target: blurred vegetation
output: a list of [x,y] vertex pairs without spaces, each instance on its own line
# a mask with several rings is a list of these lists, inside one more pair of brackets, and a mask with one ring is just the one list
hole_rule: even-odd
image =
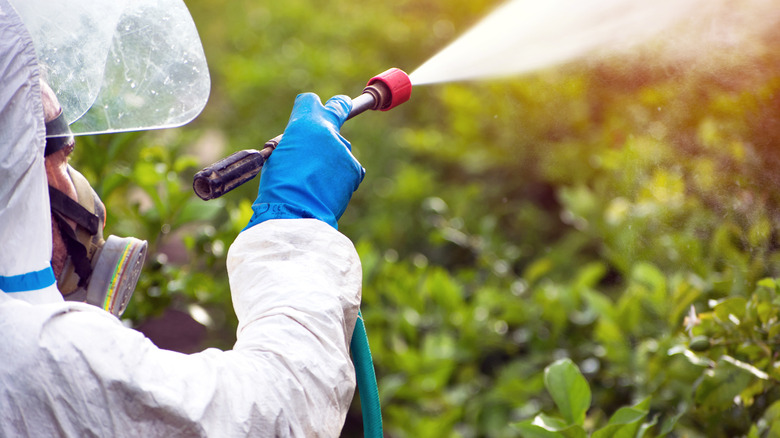
[[[339,226],[356,244],[364,265],[363,311],[377,369],[386,433],[393,437],[633,436],[780,437],[780,248],[778,240],[780,129],[780,32],[773,31],[759,57],[721,62],[715,69],[683,64],[659,66],[640,56],[584,60],[507,80],[417,87],[411,101],[388,113],[366,113],[342,129],[368,173]],[[203,202],[190,191],[194,172],[234,150],[255,147],[283,130],[297,92],[358,95],[367,79],[393,65],[410,72],[489,11],[497,1],[316,2],[309,0],[277,2],[188,0],[209,60],[213,87],[208,107],[197,120],[180,129],[81,138],[73,163],[92,181],[109,208],[107,233],[149,239],[152,253],[126,316],[136,326],[172,307],[189,312],[209,328],[208,346],[231,348],[236,326],[224,265],[228,246],[248,220],[258,184],[249,183],[219,200]],[[355,403],[344,436],[360,435],[359,407]]]

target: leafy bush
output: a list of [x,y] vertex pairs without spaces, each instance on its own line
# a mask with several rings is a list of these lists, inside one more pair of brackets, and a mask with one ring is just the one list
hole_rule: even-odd
[[[591,391],[587,382],[576,365],[568,359],[561,359],[545,368],[545,385],[555,402],[563,418],[539,414],[532,420],[526,420],[515,425],[523,436],[545,438],[562,436],[569,437],[587,437],[584,427],[587,412],[591,401]],[[590,436],[595,438],[619,436],[633,437],[638,436],[646,436],[648,431],[657,424],[656,418],[646,422],[649,411],[649,399],[646,399],[633,406],[620,408],[610,418],[605,426],[593,432]],[[673,426],[674,421],[669,421],[656,436],[666,436]]]
[[[347,123],[343,130],[368,173],[339,226],[355,242],[364,265],[364,315],[376,365],[387,434],[396,437],[622,436],[763,437],[780,435],[779,287],[777,142],[780,53],[768,49],[761,58],[719,65],[716,71],[680,65],[657,67],[643,59],[590,59],[509,80],[417,87],[411,101],[388,113],[368,114]],[[297,92],[358,94],[365,80],[391,66],[414,67],[465,30],[496,2],[329,2],[328,7],[306,0],[273,3],[188,1],[205,45],[214,86],[206,112],[183,129],[80,139],[74,163],[93,182],[109,208],[107,233],[149,239],[152,254],[126,317],[136,326],[172,307],[187,311],[209,327],[208,345],[230,348],[236,326],[224,268],[227,247],[248,220],[257,185],[252,182],[216,201],[202,202],[191,193],[191,177],[199,168],[235,150],[253,147],[281,132]],[[359,434],[359,404],[355,404],[344,435]]]

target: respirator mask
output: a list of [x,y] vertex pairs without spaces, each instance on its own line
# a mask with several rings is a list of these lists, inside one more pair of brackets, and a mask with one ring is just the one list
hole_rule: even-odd
[[[84,176],[68,165],[67,172],[76,190],[77,201],[55,187],[49,186],[51,210],[52,216],[58,227],[67,251],[67,259],[56,284],[66,300],[85,302],[102,308],[118,317],[124,312],[134,291],[147,254],[147,242],[131,237],[122,238],[112,235],[104,240],[103,235],[106,214],[103,203]],[[45,155],[49,155],[72,143],[73,136],[60,136],[70,130],[61,115],[46,124],[47,133],[60,134],[47,139]],[[75,222],[75,229],[68,221]]]

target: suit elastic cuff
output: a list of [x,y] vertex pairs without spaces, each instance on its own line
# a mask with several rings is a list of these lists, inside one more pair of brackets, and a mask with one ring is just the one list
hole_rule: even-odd
[[338,229],[336,219],[324,219],[316,216],[309,210],[292,205],[280,203],[255,203],[252,207],[254,212],[252,217],[247,225],[242,231],[250,228],[258,224],[268,220],[279,219],[298,219],[309,218],[321,220],[336,229]]

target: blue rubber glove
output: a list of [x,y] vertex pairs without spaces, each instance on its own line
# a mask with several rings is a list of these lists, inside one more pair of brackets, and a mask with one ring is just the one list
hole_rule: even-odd
[[364,178],[365,170],[352,154],[350,143],[339,134],[339,129],[346,120],[352,106],[352,100],[346,96],[334,96],[323,106],[318,95],[307,93],[297,97],[287,126],[280,143],[263,166],[257,198],[252,207],[255,212],[246,228],[271,219],[317,218],[338,230],[337,221],[345,210],[352,195]]

